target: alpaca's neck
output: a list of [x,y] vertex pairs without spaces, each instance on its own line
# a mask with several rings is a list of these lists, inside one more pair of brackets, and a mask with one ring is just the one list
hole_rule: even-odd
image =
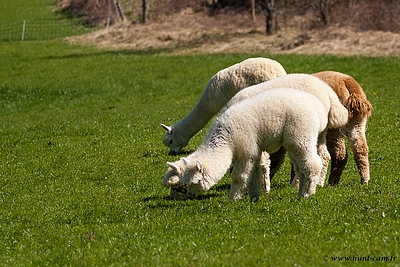
[[188,115],[174,125],[174,128],[178,130],[181,135],[189,139],[191,138],[198,132],[211,120],[213,116],[219,112],[224,105],[228,102],[230,98],[219,95],[217,87],[219,86],[215,84],[214,78],[207,84],[207,86],[196,105]]
[[206,111],[203,111],[197,104],[190,113],[184,118],[178,122],[173,126],[182,136],[188,139],[192,138],[198,132],[210,121],[214,114],[212,114]]
[[220,181],[230,167],[232,163],[233,153],[229,144],[225,143],[214,147],[204,146],[199,146],[199,151],[202,155],[198,158],[204,164],[205,172],[205,176],[210,188],[219,181]]

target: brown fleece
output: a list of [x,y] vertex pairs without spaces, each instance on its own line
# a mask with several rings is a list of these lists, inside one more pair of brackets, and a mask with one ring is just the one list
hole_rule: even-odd
[[338,96],[340,101],[347,109],[349,113],[349,120],[346,126],[341,129],[337,129],[329,130],[327,134],[327,146],[332,158],[331,167],[331,171],[329,179],[329,184],[333,185],[339,183],[340,178],[347,162],[347,153],[343,137],[343,133],[348,137],[354,156],[361,179],[361,183],[367,184],[370,178],[368,154],[368,147],[365,135],[367,119],[371,116],[373,108],[371,104],[367,99],[366,95],[362,88],[356,80],[350,76],[345,74],[333,71],[325,71],[312,74],[327,83],[331,86]]
[[362,88],[356,80],[350,76],[345,74],[333,71],[323,71],[313,74],[313,75],[323,80],[331,86],[338,96],[341,103],[346,107],[349,112],[349,119],[354,118],[361,118],[365,117],[369,118],[371,116],[372,108],[371,103],[367,99],[365,94]]

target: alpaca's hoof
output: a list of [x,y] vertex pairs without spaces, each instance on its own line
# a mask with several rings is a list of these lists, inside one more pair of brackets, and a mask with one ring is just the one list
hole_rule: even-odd
[[299,199],[305,199],[309,198],[310,195],[307,193],[303,194],[299,193],[298,196]]
[[300,184],[300,183],[299,179],[295,179],[291,182],[291,186],[296,189],[298,189]]
[[259,197],[254,197],[250,199],[250,202],[254,202],[254,203],[259,201]]
[[230,194],[229,199],[229,201],[235,201],[240,200],[244,197],[242,196],[244,195],[237,193],[233,194]]
[[270,191],[270,185],[268,184],[263,184],[262,186],[262,190],[266,193],[268,194]]

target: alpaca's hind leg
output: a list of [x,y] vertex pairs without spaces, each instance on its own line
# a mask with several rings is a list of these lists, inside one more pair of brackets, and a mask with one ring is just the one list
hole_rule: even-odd
[[[317,152],[322,162],[322,167],[317,184],[317,185],[322,187],[324,186],[328,168],[329,164],[329,162],[331,158],[326,145],[326,133],[324,132],[319,135],[318,139]],[[294,170],[293,166],[292,164],[291,177],[291,183],[292,187],[297,188],[299,188],[299,177]]]
[[310,195],[315,194],[317,183],[318,183],[322,167],[322,163],[321,159],[316,152],[316,147],[312,147],[310,151],[288,151],[289,156],[293,164],[296,173],[299,177],[300,182],[299,186],[298,197],[307,197]]
[[346,127],[347,133],[354,157],[359,173],[361,177],[361,184],[367,184],[370,179],[369,163],[368,154],[369,151],[365,134],[366,130],[367,117],[362,119],[350,120]]
[[329,185],[335,185],[339,183],[341,175],[347,163],[347,159],[348,157],[346,149],[344,136],[340,129],[329,129],[327,133],[327,147],[331,157],[331,169],[329,179]]
[[317,185],[323,187],[325,182],[326,177],[329,164],[331,157],[328,151],[326,144],[326,132],[324,132],[319,135],[318,139],[317,152],[322,162],[322,167],[319,179]]

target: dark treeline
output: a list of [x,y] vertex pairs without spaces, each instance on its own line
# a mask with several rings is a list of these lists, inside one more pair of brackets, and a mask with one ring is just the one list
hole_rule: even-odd
[[207,4],[210,6],[211,12],[217,12],[228,8],[232,8],[240,10],[250,10],[254,8],[255,13],[264,15],[266,19],[267,32],[273,33],[279,30],[279,23],[295,15],[303,15],[312,14],[308,24],[310,28],[315,27],[322,27],[333,24],[338,24],[341,26],[351,26],[359,30],[376,30],[396,32],[400,32],[400,0],[382,0],[378,1],[374,0],[254,0],[254,7],[252,7],[252,0],[208,0]]
[[358,30],[376,30],[396,32],[400,32],[400,0],[276,0],[154,0],[144,0],[140,1],[126,0],[61,0],[60,5],[63,11],[69,15],[77,16],[86,21],[100,21],[108,15],[111,19],[111,23],[123,19],[122,14],[118,13],[119,1],[122,5],[122,12],[127,10],[134,15],[129,18],[132,22],[140,21],[144,23],[155,20],[162,15],[168,15],[189,7],[198,12],[204,12],[211,16],[216,15],[221,12],[249,12],[253,17],[262,15],[265,19],[266,34],[275,34],[286,21],[294,16],[304,16],[307,20],[307,25],[309,29],[328,26],[334,24],[341,26],[350,26]]

